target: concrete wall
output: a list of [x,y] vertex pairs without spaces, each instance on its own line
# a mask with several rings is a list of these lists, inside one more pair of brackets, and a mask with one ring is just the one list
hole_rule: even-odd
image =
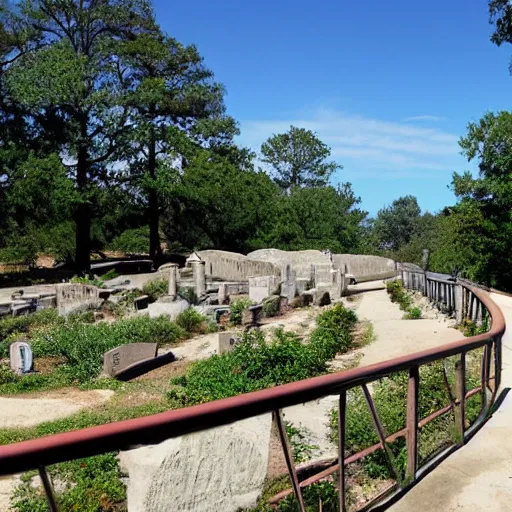
[[293,251],[283,251],[276,249],[261,249],[248,254],[249,258],[268,262],[272,263],[278,267],[283,269],[287,264],[291,265],[292,269],[296,274],[296,278],[303,279],[314,279],[313,265],[331,265],[330,259],[320,251],[315,250]]
[[230,281],[241,281],[246,280],[250,277],[266,276],[273,275],[280,276],[281,272],[280,268],[270,262],[256,259],[241,254],[215,250],[197,251],[200,258],[205,261],[206,277]]
[[340,269],[343,274],[345,266],[347,265],[348,273],[360,277],[370,276],[382,274],[387,274],[395,270],[395,261],[391,259],[377,256],[367,255],[339,254],[332,254],[334,269]]

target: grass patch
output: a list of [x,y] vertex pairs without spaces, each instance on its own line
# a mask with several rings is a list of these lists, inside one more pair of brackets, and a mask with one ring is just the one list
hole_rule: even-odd
[[403,318],[408,320],[421,319],[422,315],[422,311],[421,308],[417,307],[411,307],[406,314],[404,314]]
[[177,316],[175,321],[178,326],[186,331],[190,333],[204,333],[208,331],[208,319],[192,308],[188,308]]

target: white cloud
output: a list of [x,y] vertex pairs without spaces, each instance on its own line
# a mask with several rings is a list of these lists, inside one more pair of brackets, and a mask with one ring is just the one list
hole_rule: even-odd
[[436,116],[432,115],[420,115],[416,116],[413,116],[404,118],[403,120],[407,122],[410,121],[431,121],[435,122],[438,121],[442,121],[446,119],[445,117]]
[[458,136],[436,128],[424,127],[409,124],[403,121],[387,121],[323,108],[309,115],[295,118],[272,120],[252,120],[242,121],[240,143],[249,146],[258,151],[262,143],[272,134],[285,132],[292,125],[312,130],[332,149],[332,157],[345,166],[344,174],[375,175],[376,170],[381,177],[385,174],[389,177],[423,175],[428,174],[437,175],[441,172],[450,173],[461,166],[462,161],[459,153]]

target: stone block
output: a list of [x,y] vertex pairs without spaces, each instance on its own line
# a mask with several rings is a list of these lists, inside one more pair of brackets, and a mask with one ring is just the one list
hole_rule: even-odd
[[171,320],[175,320],[178,315],[189,307],[189,303],[185,299],[178,298],[176,301],[164,303],[165,302],[157,302],[148,305],[149,316],[153,318],[164,315],[169,316]]
[[137,311],[145,309],[147,309],[149,305],[149,298],[147,295],[143,295],[134,299],[134,306]]
[[236,332],[230,331],[224,331],[218,333],[218,349],[217,353],[220,355],[227,352],[232,351],[234,347],[239,340]]
[[130,343],[115,348],[105,353],[103,357],[103,372],[107,375],[114,377],[121,373],[127,368],[135,363],[156,357],[158,347],[157,343]]
[[33,358],[31,348],[29,344],[25,342],[19,341],[11,344],[9,348],[10,360],[10,366],[12,371],[19,375],[32,371],[33,367]]
[[57,300],[56,295],[50,295],[48,296],[42,297],[38,302],[38,309],[44,309],[55,308],[57,305]]
[[18,316],[27,315],[32,312],[35,311],[35,306],[30,303],[23,303],[25,304],[20,304],[12,306],[11,310],[12,316]]
[[259,303],[274,293],[277,288],[278,284],[278,278],[275,276],[263,276],[259,277],[249,277],[249,297],[253,302]]
[[77,311],[98,308],[101,302],[99,295],[99,291],[98,287],[81,284],[67,283],[57,285],[57,306],[60,314],[65,315]]
[[254,507],[263,488],[268,469],[271,422],[271,414],[266,414],[258,417],[164,441],[156,445],[147,446],[119,453],[120,467],[128,476],[127,494],[128,512],[163,512],[176,511],[213,512],[217,511],[231,512]]

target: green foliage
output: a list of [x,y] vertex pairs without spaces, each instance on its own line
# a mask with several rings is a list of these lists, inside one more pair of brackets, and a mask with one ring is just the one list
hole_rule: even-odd
[[168,281],[165,279],[159,279],[153,280],[145,283],[142,289],[143,293],[149,297],[150,302],[155,302],[159,298],[163,296],[168,294]]
[[142,227],[124,231],[113,240],[110,245],[110,249],[128,254],[144,254],[148,252],[149,246],[149,227]]
[[274,317],[279,315],[280,311],[281,297],[276,295],[277,296],[273,296],[266,298],[263,302],[262,313],[264,317]]
[[104,288],[105,286],[104,282],[102,280],[93,278],[87,275],[85,276],[75,276],[71,279],[71,283],[79,284],[83,284],[93,286],[95,286],[99,288]]
[[111,323],[102,322],[94,324],[88,324],[73,322],[48,331],[43,331],[35,335],[32,341],[35,355],[62,357],[65,362],[64,368],[72,378],[84,383],[100,374],[102,366],[102,357],[105,352],[123,344],[138,342],[158,343],[160,345],[172,343],[186,337],[186,332],[164,316],[152,319],[146,316],[142,316]]
[[207,331],[208,319],[192,308],[190,307],[182,312],[177,316],[175,321],[177,325],[186,331],[190,333],[195,333]]
[[310,459],[313,455],[314,451],[318,449],[318,445],[310,445],[307,443],[308,435],[308,430],[304,427],[297,427],[293,424],[289,422],[285,422],[286,432],[292,449],[294,461],[296,464],[304,462]]
[[397,280],[392,281],[388,281],[386,284],[387,291],[390,296],[391,301],[399,304],[401,310],[409,312],[413,302],[411,295],[407,291],[404,287],[401,281]]
[[422,313],[421,308],[417,307],[410,307],[408,311],[404,316],[405,317],[402,318],[411,320],[415,319],[419,319],[422,317]]
[[355,316],[352,311],[345,310],[339,303],[331,310],[324,312],[320,321],[323,325],[312,334],[310,342],[305,344],[296,334],[277,330],[272,340],[267,344],[264,334],[260,331],[244,333],[241,341],[235,345],[233,351],[220,355],[215,355],[206,360],[194,363],[185,376],[175,379],[168,397],[180,406],[196,404],[258,390],[323,374],[328,371],[326,363],[338,353],[345,351],[350,347]]
[[380,210],[377,215],[374,228],[378,247],[395,251],[406,245],[418,230],[421,211],[416,198],[413,196],[405,196],[393,201],[391,206]]
[[11,342],[16,340],[19,334],[23,334],[31,338],[31,331],[42,328],[46,328],[58,325],[63,325],[64,319],[60,317],[56,309],[50,308],[33,313],[33,314],[14,317],[5,317],[0,320],[0,357],[8,357],[8,348]]
[[[125,511],[126,489],[120,478],[121,476],[115,452],[92,457],[63,463],[51,467],[49,473],[53,481],[65,482],[65,491],[57,493],[57,503],[59,510],[71,512],[78,509],[85,512]],[[18,512],[48,511],[45,494],[38,489],[33,487],[29,474],[15,491],[13,499],[13,509]]]
[[116,270],[114,269],[112,269],[110,270],[100,277],[101,281],[106,281],[114,279],[118,277],[118,274]]
[[326,162],[325,160],[330,157],[331,151],[312,131],[292,126],[287,133],[272,136],[262,145],[261,150],[263,157],[262,161],[270,166],[276,182],[282,189],[287,190],[291,188],[304,186],[311,187],[323,186],[327,185],[331,174],[342,167],[334,162]]
[[[372,395],[375,406],[386,433],[390,435],[404,428],[406,423],[408,372],[400,372],[374,383]],[[349,391],[347,398],[346,433],[346,448],[352,453],[365,449],[379,442],[365,398],[361,390],[357,388]],[[420,380],[418,410],[419,417],[423,418],[449,404],[450,399],[445,385],[442,362],[437,362],[420,367]],[[420,442],[420,457],[425,457],[427,453],[440,448],[444,439],[453,433],[453,420],[448,416],[432,426],[427,439],[422,429],[420,438],[425,440]],[[390,472],[383,451],[379,450],[362,460],[365,473],[372,478],[390,478]],[[405,440],[401,438],[390,445],[402,477],[405,473],[406,463]],[[338,434],[337,408],[331,411],[331,440],[337,444]],[[467,388],[471,389],[479,385],[478,371],[467,373]],[[476,417],[480,406],[478,402],[470,403],[470,410],[467,414],[473,421]],[[453,370],[446,373],[453,393],[455,376]]]
[[242,298],[234,301],[230,304],[230,322],[234,325],[239,325],[242,323],[242,319],[243,311],[247,309],[254,304],[250,299],[246,298]]
[[196,292],[194,288],[192,287],[180,287],[178,290],[178,296],[185,300],[191,305],[196,305],[198,304],[198,300]]

